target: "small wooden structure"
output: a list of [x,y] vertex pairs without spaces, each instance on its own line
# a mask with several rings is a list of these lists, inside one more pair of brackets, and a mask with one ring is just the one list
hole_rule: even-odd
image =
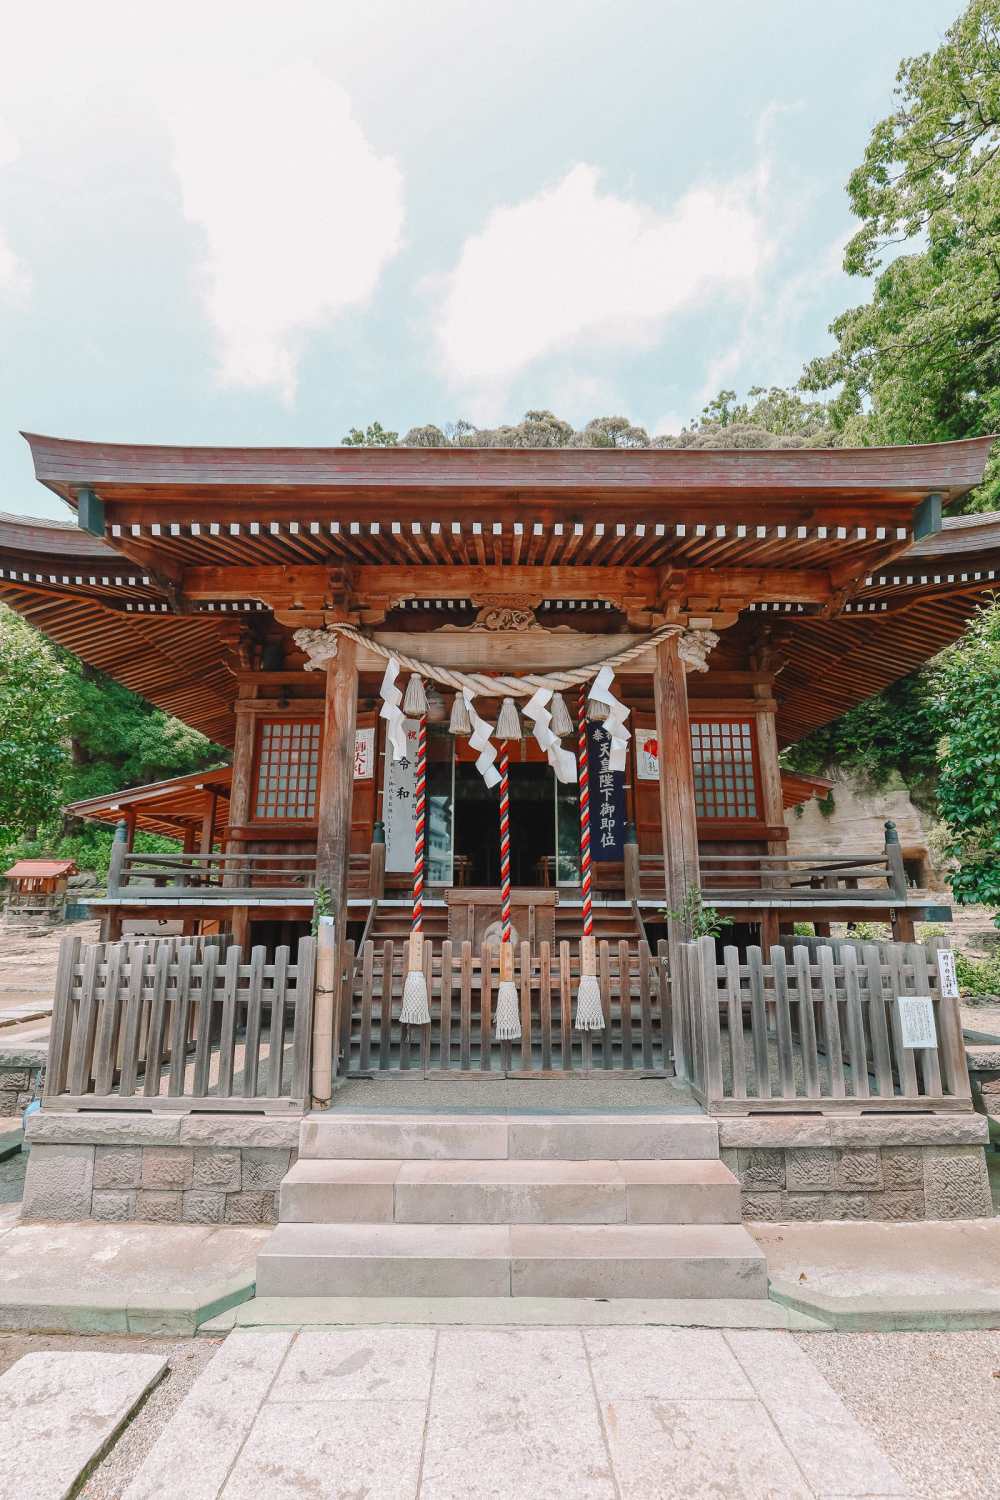
[[24,859],[17,862],[3,874],[9,885],[4,908],[3,918],[5,925],[44,926],[59,924],[65,916],[68,879],[78,868],[73,860]]

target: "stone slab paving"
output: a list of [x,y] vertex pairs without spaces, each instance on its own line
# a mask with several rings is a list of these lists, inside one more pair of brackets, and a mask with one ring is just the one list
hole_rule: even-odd
[[240,1329],[231,1334],[155,1443],[122,1500],[293,1500],[354,1500],[509,1500],[541,1496],[627,1500],[679,1497],[689,1500],[817,1500],[914,1495],[874,1439],[788,1332],[631,1327],[573,1328],[370,1327],[315,1330]]
[[1000,1218],[959,1221],[931,1221],[895,1224],[872,1222],[753,1224],[748,1226],[766,1256],[772,1296],[841,1330],[950,1330],[1000,1327]]
[[120,1428],[166,1370],[167,1361],[158,1354],[87,1352],[40,1352],[24,1355],[0,1377],[0,1494],[21,1500],[60,1500],[75,1493],[80,1480],[108,1448]]
[[267,1227],[78,1223],[21,1224],[0,1218],[0,1329],[93,1333],[191,1334],[197,1325],[252,1294],[257,1252],[271,1232]]

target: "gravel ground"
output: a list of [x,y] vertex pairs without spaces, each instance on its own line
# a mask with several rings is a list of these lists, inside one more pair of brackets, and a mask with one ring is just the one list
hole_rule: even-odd
[[180,1341],[148,1338],[104,1336],[81,1337],[2,1333],[0,1337],[0,1374],[25,1354],[52,1350],[63,1351],[75,1350],[150,1353],[161,1354],[169,1359],[169,1373],[155,1388],[108,1455],[78,1493],[78,1500],[118,1500],[155,1440],[221,1343],[221,1339],[199,1338]]
[[875,1435],[896,1467],[922,1500],[963,1500],[1000,1493],[1000,1331],[949,1333],[857,1333],[792,1335],[859,1420]]

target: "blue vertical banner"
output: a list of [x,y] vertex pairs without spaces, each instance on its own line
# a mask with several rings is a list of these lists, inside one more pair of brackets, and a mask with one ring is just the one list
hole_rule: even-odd
[[588,721],[588,752],[591,793],[591,852],[593,861],[623,861],[624,855],[625,811],[625,772],[612,771],[609,766],[611,739],[601,724]]

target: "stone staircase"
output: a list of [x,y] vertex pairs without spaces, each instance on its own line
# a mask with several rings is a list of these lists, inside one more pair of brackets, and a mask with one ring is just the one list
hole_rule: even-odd
[[301,1123],[300,1158],[281,1184],[279,1224],[257,1258],[257,1297],[540,1297],[693,1299],[766,1298],[765,1257],[740,1222],[739,1183],[719,1159],[717,1124],[704,1116],[676,1114],[351,1114],[344,1111],[308,1117]]

